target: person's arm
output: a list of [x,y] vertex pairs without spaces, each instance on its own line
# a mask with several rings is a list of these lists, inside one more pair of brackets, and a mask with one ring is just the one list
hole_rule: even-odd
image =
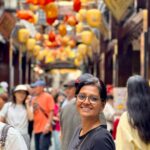
[[28,120],[31,120],[29,121],[33,120],[33,108],[31,104],[31,96],[28,96],[26,100],[25,99],[26,108],[27,112]]
[[11,128],[8,130],[8,134],[7,135],[5,149],[8,150],[28,150],[27,146],[23,138],[18,131],[13,128]]
[[0,112],[0,122],[6,122],[6,118],[8,114],[8,110],[10,106],[10,103],[5,103],[3,107]]

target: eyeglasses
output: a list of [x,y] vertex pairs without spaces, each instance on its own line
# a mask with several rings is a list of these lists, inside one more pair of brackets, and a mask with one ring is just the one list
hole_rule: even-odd
[[93,104],[94,102],[94,104],[97,103],[97,102],[100,98],[98,96],[92,95],[88,96],[84,94],[80,93],[77,95],[77,99],[81,101],[82,102],[86,100],[88,97],[89,102]]

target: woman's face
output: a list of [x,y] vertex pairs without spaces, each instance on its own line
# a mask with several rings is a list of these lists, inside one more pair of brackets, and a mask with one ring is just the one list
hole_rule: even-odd
[[26,92],[24,91],[18,91],[14,93],[14,94],[16,98],[16,103],[23,103],[23,101],[24,101],[26,96]]
[[77,101],[76,105],[79,112],[82,118],[83,117],[88,117],[92,118],[94,117],[98,117],[100,113],[103,109],[104,108],[104,104],[101,101],[98,88],[96,86],[92,85],[86,85],[82,87],[79,92],[77,96]]

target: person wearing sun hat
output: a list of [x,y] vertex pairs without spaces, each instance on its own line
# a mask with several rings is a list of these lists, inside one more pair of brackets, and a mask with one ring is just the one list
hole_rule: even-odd
[[34,96],[33,96],[32,100],[33,112],[33,118],[34,122],[33,126],[33,130],[35,137],[35,149],[38,150],[48,150],[50,145],[51,145],[51,140],[52,126],[52,122],[54,107],[54,100],[52,96],[48,93],[44,91],[45,85],[46,87],[46,82],[43,80],[40,79],[31,84],[32,91]]
[[26,103],[26,99],[29,93],[27,88],[26,85],[20,84],[21,85],[17,85],[12,92],[12,98],[10,102],[4,104],[4,105],[0,113],[0,121],[4,122],[5,121],[10,125],[11,125],[17,129],[20,132],[24,139],[28,148],[30,147],[30,140],[28,132],[28,121],[33,119],[31,114],[28,113],[29,107]]

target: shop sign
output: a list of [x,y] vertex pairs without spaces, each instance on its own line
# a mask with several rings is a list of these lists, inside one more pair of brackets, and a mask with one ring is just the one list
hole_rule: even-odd
[[16,18],[11,14],[7,12],[4,12],[1,17],[0,20],[0,32],[3,36],[5,39],[9,39],[13,29],[15,26],[16,22]]
[[108,8],[109,8],[113,15],[119,23],[119,21],[120,21],[125,17],[127,10],[129,7],[130,6],[133,4],[134,0],[104,0],[105,3]]
[[121,112],[126,110],[126,105],[127,91],[126,87],[116,87],[113,89],[114,101],[114,105],[117,111],[121,111]]

